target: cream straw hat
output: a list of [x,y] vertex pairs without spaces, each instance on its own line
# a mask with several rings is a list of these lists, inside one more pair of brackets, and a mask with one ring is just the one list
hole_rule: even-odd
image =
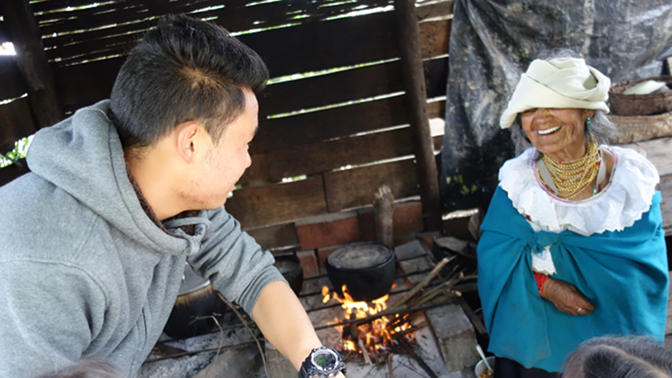
[[594,68],[586,65],[584,59],[568,58],[557,58],[549,61],[535,60],[530,64],[526,72],[522,75],[506,108],[500,119],[500,127],[504,129],[510,127],[516,118],[517,114],[529,109],[538,108],[568,108],[599,109],[608,114],[609,109],[606,103],[611,82],[610,79]]

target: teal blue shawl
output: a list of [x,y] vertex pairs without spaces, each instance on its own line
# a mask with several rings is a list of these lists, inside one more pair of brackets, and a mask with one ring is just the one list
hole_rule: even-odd
[[[632,226],[618,232],[605,232],[587,237],[570,231],[558,233],[535,232],[524,218],[513,206],[505,191],[498,187],[481,228],[482,236],[478,245],[478,288],[486,327],[490,337],[489,350],[497,356],[512,359],[528,368],[533,367],[553,372],[561,371],[564,358],[581,342],[595,336],[612,335],[645,335],[662,342],[664,337],[668,291],[668,267],[660,207],[661,197],[659,191],[654,194],[650,209]],[[531,248],[540,253],[546,245],[552,245],[550,249],[557,272],[553,277],[573,284],[596,308],[589,316],[575,316],[560,312],[550,301],[540,298],[531,268]]]

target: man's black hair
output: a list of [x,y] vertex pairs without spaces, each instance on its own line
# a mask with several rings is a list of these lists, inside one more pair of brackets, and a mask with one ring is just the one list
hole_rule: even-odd
[[258,54],[231,35],[223,27],[183,15],[168,15],[159,20],[157,27],[147,32],[142,41],[134,48],[121,68],[112,90],[110,101],[111,116],[117,128],[124,148],[139,149],[153,144],[172,131],[178,124],[189,121],[197,121],[203,123],[214,142],[218,141],[227,125],[243,112],[245,106],[244,87],[248,87],[257,94],[265,87],[269,75],[266,66]]

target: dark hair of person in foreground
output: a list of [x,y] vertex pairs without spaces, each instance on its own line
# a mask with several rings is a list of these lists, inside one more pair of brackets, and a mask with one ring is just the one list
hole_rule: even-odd
[[570,378],[655,378],[672,377],[672,352],[646,338],[640,337],[596,337],[583,342],[574,353],[569,356],[566,369],[563,377]]

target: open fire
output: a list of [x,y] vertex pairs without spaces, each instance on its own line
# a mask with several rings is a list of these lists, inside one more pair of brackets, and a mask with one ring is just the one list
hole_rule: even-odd
[[[386,360],[388,355],[399,348],[399,342],[409,345],[413,342],[413,328],[410,322],[410,314],[398,314],[383,316],[370,320],[362,320],[362,322],[356,322],[357,319],[364,319],[372,317],[386,310],[389,294],[369,302],[355,302],[349,294],[345,284],[342,288],[344,298],[340,298],[336,292],[332,292],[324,285],[322,289],[323,303],[334,301],[339,302],[344,310],[345,320],[353,322],[348,325],[336,326],[341,332],[341,351],[358,353],[362,355],[365,361],[370,363],[372,359],[379,363]],[[335,318],[335,322],[331,324],[344,322],[344,319]]]

